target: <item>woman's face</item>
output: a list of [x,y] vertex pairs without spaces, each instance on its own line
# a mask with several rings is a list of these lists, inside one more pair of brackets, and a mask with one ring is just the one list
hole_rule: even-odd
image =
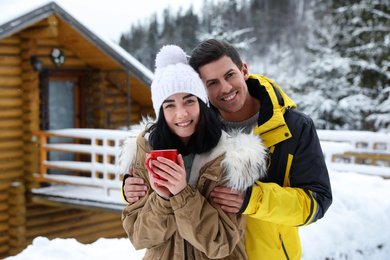
[[162,104],[163,111],[166,122],[172,132],[177,135],[181,139],[184,144],[187,144],[191,137],[194,133],[197,125],[199,121],[200,114],[200,110],[199,103],[197,97],[191,94],[185,93],[178,93],[168,97]]

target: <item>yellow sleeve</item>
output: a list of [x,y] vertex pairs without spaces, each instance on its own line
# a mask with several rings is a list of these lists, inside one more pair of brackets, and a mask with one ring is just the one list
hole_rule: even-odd
[[257,181],[253,187],[251,196],[248,205],[243,213],[252,217],[266,221],[291,226],[297,226],[310,224],[317,210],[317,203],[313,196],[311,191],[305,190],[300,188],[282,187],[275,183],[264,183]]

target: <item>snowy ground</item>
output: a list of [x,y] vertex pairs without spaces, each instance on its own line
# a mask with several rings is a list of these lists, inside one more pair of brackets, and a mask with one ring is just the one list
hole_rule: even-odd
[[[390,180],[385,180],[379,177],[348,172],[342,172],[330,171],[330,175],[334,199],[332,205],[323,219],[309,226],[300,228],[303,251],[302,260],[346,259],[361,260],[359,259],[381,260],[390,259]],[[142,259],[144,250],[135,251],[128,239],[100,239],[94,243],[86,245],[79,243],[74,239],[55,239],[50,241],[43,237],[38,237],[23,252],[16,256],[5,258],[9,260],[70,260],[82,260],[93,259],[97,260],[116,259]]]

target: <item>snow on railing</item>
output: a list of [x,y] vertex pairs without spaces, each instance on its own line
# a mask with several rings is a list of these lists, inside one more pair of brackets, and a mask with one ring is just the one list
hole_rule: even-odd
[[[69,184],[75,187],[81,187],[78,192],[67,188],[62,194],[59,187],[53,187],[39,190],[39,194],[55,194],[60,197],[82,197],[86,200],[107,201],[111,202],[121,200],[120,192],[122,177],[118,174],[116,165],[119,157],[121,141],[132,135],[130,131],[118,130],[88,129],[63,129],[37,132],[33,133],[40,140],[41,172],[34,175],[35,179],[41,182],[48,182],[60,184]],[[322,148],[328,168],[332,170],[341,171],[345,170],[381,176],[390,177],[390,134],[377,133],[360,131],[338,131],[318,130]],[[49,160],[48,154],[54,151],[74,154],[74,160]],[[48,142],[51,137],[73,138],[72,143],[58,142]],[[48,169],[63,169],[71,172],[58,174],[49,174]],[[103,191],[100,196],[93,193],[92,188],[98,188]],[[83,160],[83,154],[87,154],[89,161]],[[111,199],[114,195],[110,194],[111,190],[115,193],[115,198]]]
[[[40,167],[40,173],[33,175],[35,179],[41,182],[46,182],[102,188],[107,197],[112,189],[120,190],[121,186],[122,176],[118,174],[116,164],[119,160],[120,146],[123,140],[132,135],[131,132],[119,130],[91,129],[61,129],[55,130],[35,132],[33,135],[38,137],[40,141],[40,154],[41,158]],[[75,154],[72,158],[76,160],[49,160],[49,152],[58,152]],[[59,138],[71,138],[75,140],[69,143],[61,142],[49,142],[49,139],[54,137],[58,140],[64,140]],[[59,174],[49,174],[50,169],[62,170],[66,170],[67,174],[63,171]],[[82,158],[81,154],[87,154],[88,161],[84,160],[77,160],[78,158]]]
[[318,135],[321,142],[321,145],[328,168],[337,171],[343,171],[347,170],[360,173],[376,175],[390,178],[390,133],[386,133],[365,131],[345,131],[323,130],[318,130]]

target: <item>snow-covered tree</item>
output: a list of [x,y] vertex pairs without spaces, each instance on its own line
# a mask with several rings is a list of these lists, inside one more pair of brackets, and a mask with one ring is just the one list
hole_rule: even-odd
[[203,10],[208,10],[207,14],[203,14],[203,21],[199,31],[197,29],[197,37],[199,41],[201,41],[212,38],[215,38],[226,41],[230,43],[240,50],[248,50],[252,43],[256,41],[256,37],[252,37],[249,33],[253,31],[254,27],[241,28],[237,17],[240,11],[235,0],[231,0],[227,1],[222,1],[212,4],[206,1],[204,3]]
[[326,52],[317,57],[317,60],[311,63],[307,71],[307,77],[305,77],[303,82],[296,82],[297,86],[292,96],[299,109],[310,115],[315,123],[316,127],[320,129],[333,129],[337,130],[346,129],[363,129],[364,115],[368,114],[373,104],[372,100],[368,97],[366,90],[351,85],[349,79],[346,75],[351,73],[350,61],[349,58],[342,57],[335,53],[330,53]]
[[194,13],[192,8],[184,12],[180,10],[175,15],[168,9],[163,10],[160,21],[152,17],[149,24],[139,24],[131,27],[130,32],[121,36],[120,45],[151,69],[155,55],[159,48],[166,44],[178,44],[189,53],[200,41],[210,38],[216,38],[228,41],[238,48],[244,61],[249,64],[251,73],[263,74],[271,78],[291,96],[300,109],[312,116],[318,128],[335,129],[352,129],[377,130],[390,127],[390,0],[296,0],[292,1],[276,0],[204,0],[200,13]]
[[[319,0],[314,3],[313,9],[318,13],[313,20],[315,38],[309,45],[314,54],[314,62],[308,67],[307,78],[296,87],[297,93],[309,97],[306,101],[303,97],[296,96],[302,109],[314,117],[317,127],[329,129],[363,129],[376,130],[389,126],[390,120],[390,107],[383,104],[389,104],[390,70],[389,64],[390,52],[390,2],[374,0],[347,1],[343,0]],[[318,99],[309,98],[314,94]]]
[[192,5],[188,10],[181,14],[177,16],[175,24],[175,40],[171,42],[180,46],[188,53],[190,53],[194,47],[198,40],[196,36],[196,32],[199,26],[199,20],[197,15],[193,11]]

